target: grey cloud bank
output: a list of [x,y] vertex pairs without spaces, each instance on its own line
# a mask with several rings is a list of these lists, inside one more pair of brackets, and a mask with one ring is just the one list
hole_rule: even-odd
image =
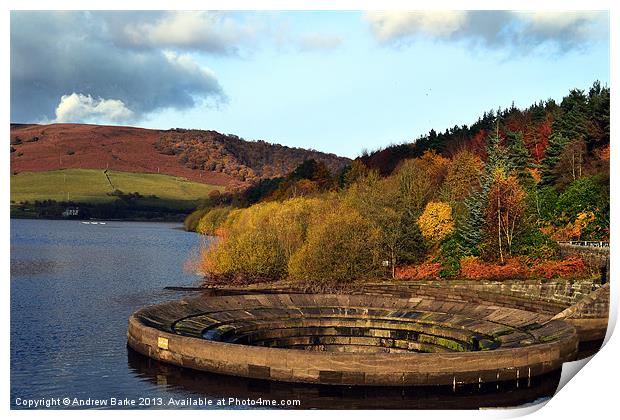
[[[77,122],[87,120],[93,115],[87,109],[98,109],[98,118],[106,120],[106,110],[111,112],[108,119],[112,121],[120,119],[126,121],[139,118],[151,112],[167,108],[186,109],[203,100],[225,101],[226,97],[215,75],[209,70],[199,66],[190,56],[170,53],[160,48],[132,48],[119,41],[117,27],[123,23],[114,20],[115,15],[126,21],[130,16],[121,14],[78,12],[11,12],[11,121],[16,122],[50,121],[57,117],[57,109],[66,110],[66,103],[62,103],[62,96],[79,95],[73,104],[83,111],[70,113]],[[96,102],[89,104],[88,97]],[[121,103],[124,109],[118,110]]]

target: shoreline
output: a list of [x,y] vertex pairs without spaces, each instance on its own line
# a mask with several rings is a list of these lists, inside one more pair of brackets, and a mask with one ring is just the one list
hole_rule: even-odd
[[164,220],[157,218],[152,219],[138,218],[121,218],[123,219],[115,218],[108,219],[98,218],[81,219],[79,218],[50,218],[28,217],[18,217],[10,216],[10,220],[30,220],[53,221],[74,221],[78,222],[89,221],[119,222],[139,222],[162,223],[178,223],[182,225],[183,220]]

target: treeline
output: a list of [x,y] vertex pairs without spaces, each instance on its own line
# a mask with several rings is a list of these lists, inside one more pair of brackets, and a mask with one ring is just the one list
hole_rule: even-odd
[[250,186],[244,189],[229,190],[224,192],[214,190],[198,209],[188,216],[184,224],[186,230],[207,234],[213,234],[213,230],[205,229],[210,223],[199,225],[202,218],[214,208],[214,214],[219,214],[222,207],[237,208],[244,208],[260,202],[273,201],[280,201],[292,198],[313,195],[327,191],[335,191],[342,188],[348,178],[352,167],[348,165],[342,168],[333,175],[325,163],[310,159],[303,162],[286,176],[259,180]]
[[[509,109],[485,112],[472,126],[456,126],[439,133],[434,130],[412,142],[395,145],[370,153],[364,152],[359,159],[368,167],[376,170],[383,175],[389,175],[402,160],[421,156],[427,150],[433,150],[447,157],[453,157],[459,150],[467,149],[486,161],[486,140],[493,131],[497,137],[505,138],[508,133],[516,133],[521,137],[531,163],[546,173],[545,182],[550,183],[565,174],[573,178],[572,155],[582,153],[575,166],[581,165],[582,171],[599,172],[605,168],[584,168],[585,164],[594,165],[609,160],[610,112],[610,91],[608,87],[602,87],[600,82],[595,82],[588,92],[577,89],[572,90],[559,104],[553,100],[541,101],[522,111],[513,105]],[[560,157],[564,162],[558,168],[555,164]],[[569,173],[562,174],[565,166],[571,166]],[[565,175],[564,181],[569,180]]]
[[303,161],[311,159],[322,162],[332,174],[350,163],[350,159],[339,157],[335,155],[306,149],[289,147],[265,142],[261,140],[255,141],[247,141],[235,135],[226,135],[213,131],[174,129],[163,133],[155,145],[157,150],[162,153],[176,156],[181,164],[192,169],[197,169],[224,173],[247,185],[261,180],[285,176],[296,168]]
[[[58,219],[73,219],[80,220],[97,219],[114,220],[155,221],[178,222],[187,219],[188,213],[188,207],[192,203],[184,203],[162,199],[154,196],[143,196],[136,192],[127,194],[117,190],[109,194],[117,198],[113,201],[97,203],[89,202],[42,200],[27,201],[16,204],[11,204],[11,218]],[[65,211],[69,208],[78,209],[78,215],[66,215]]]
[[[440,135],[433,132],[411,144],[395,146],[361,157],[335,175],[326,175],[316,162],[306,162],[286,177],[253,186],[261,191],[247,207],[237,206],[234,201],[215,202],[192,216],[199,231],[220,237],[202,255],[202,269],[215,278],[244,281],[290,279],[320,287],[377,277],[482,277],[490,272],[494,278],[512,277],[585,275],[583,263],[573,259],[559,261],[556,240],[609,240],[609,90],[595,83],[588,93],[575,89],[558,104],[550,100],[521,111],[515,108],[495,113],[487,113],[472,127],[455,128]],[[312,188],[298,188],[307,182]]]

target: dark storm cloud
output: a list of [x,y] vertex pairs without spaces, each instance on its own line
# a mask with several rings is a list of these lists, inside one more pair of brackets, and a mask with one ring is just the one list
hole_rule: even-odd
[[[29,122],[55,119],[62,96],[76,94],[81,98],[93,97],[96,103],[87,105],[92,109],[99,102],[98,110],[103,113],[110,108],[110,104],[120,104],[129,111],[113,115],[130,115],[137,120],[147,113],[167,108],[182,109],[193,107],[198,101],[207,100],[223,101],[226,97],[217,79],[211,71],[200,66],[189,56],[170,53],[164,49],[172,44],[165,42],[163,29],[145,41],[140,41],[139,30],[129,39],[125,28],[140,28],[140,23],[157,22],[162,15],[153,13],[39,12],[11,12],[11,120],[15,122]],[[82,106],[87,102],[79,101],[73,106]]]

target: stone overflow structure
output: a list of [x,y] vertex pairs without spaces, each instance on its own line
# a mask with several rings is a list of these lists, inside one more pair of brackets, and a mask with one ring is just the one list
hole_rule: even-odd
[[298,293],[290,286],[285,293],[275,285],[220,289],[194,297],[145,307],[129,318],[128,343],[131,348],[148,357],[179,366],[228,375],[277,381],[339,385],[387,386],[480,384],[528,379],[559,370],[563,363],[577,358],[580,343],[601,340],[605,333],[609,298],[609,286],[584,280],[569,282],[408,282],[367,284],[352,294],[316,294]]
[[607,283],[609,276],[610,253],[609,242],[599,241],[564,241],[558,243],[560,255],[567,256],[577,255],[581,257],[587,265],[600,270],[601,276],[601,283]]
[[164,385],[201,395],[208,395],[217,398],[235,398],[239,400],[268,400],[277,401],[296,400],[300,401],[299,409],[400,409],[423,409],[430,410],[495,408],[520,406],[544,398],[551,398],[556,392],[561,376],[561,371],[557,370],[549,374],[530,378],[522,377],[517,381],[492,382],[442,387],[432,386],[398,387],[374,386],[329,386],[300,383],[260,380],[227,375],[222,375],[182,368],[153,360],[129,348],[127,353],[128,357],[128,366],[144,380],[156,386]]

